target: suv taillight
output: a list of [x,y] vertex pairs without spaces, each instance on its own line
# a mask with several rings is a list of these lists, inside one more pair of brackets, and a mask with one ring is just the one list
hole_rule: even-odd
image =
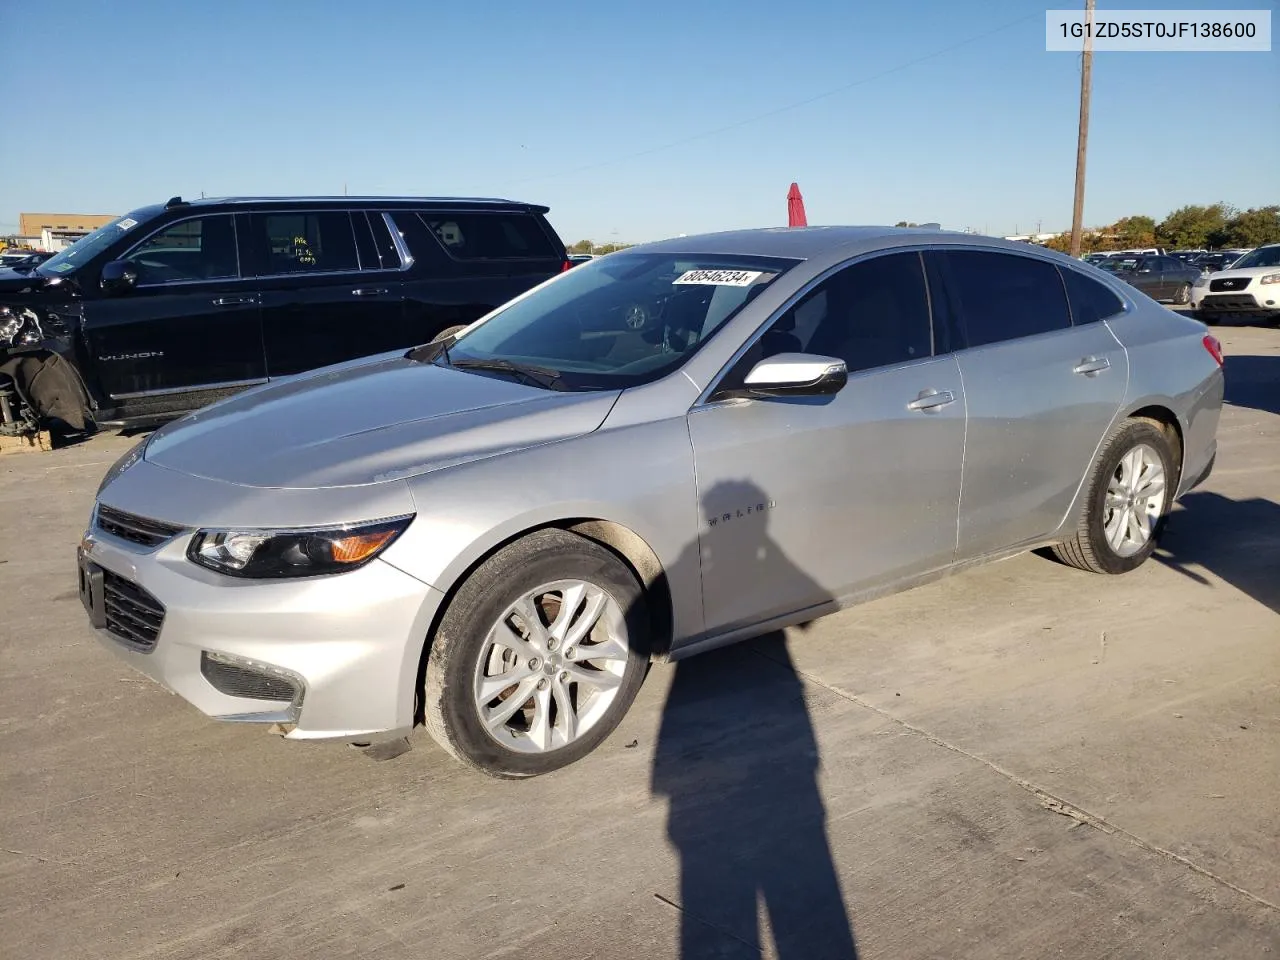
[[561,273],[567,272],[572,266],[572,262],[567,258],[563,261],[562,266]]
[[1224,364],[1221,344],[1218,339],[1211,335],[1205,335],[1202,340],[1203,345],[1220,367]]

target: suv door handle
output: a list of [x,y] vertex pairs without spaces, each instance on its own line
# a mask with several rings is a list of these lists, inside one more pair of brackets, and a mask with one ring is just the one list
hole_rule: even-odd
[[1073,369],[1073,373],[1093,377],[1110,368],[1110,361],[1105,357],[1084,357]]
[[212,302],[214,306],[224,306],[250,304],[257,303],[257,298],[254,296],[235,296],[229,297],[216,298]]
[[357,296],[380,296],[388,293],[388,288],[356,288],[351,291],[352,295]]
[[920,393],[916,400],[910,402],[907,406],[908,410],[932,413],[955,401],[954,392],[929,389]]

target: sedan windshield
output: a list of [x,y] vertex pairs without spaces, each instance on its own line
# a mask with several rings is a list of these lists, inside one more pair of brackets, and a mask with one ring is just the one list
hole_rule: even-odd
[[56,255],[37,267],[37,273],[51,276],[64,275],[77,269],[124,234],[138,225],[140,220],[131,216],[120,217],[80,238]]
[[[1257,249],[1245,255],[1230,265],[1232,269],[1238,269],[1256,267],[1271,267],[1280,266],[1280,246],[1272,246]],[[1224,261],[1224,267],[1228,261]]]
[[757,257],[622,253],[601,257],[577,267],[507,307],[460,337],[436,361],[491,374],[521,376],[529,383],[554,377],[556,390],[616,389],[651,382],[675,370],[745,305],[798,261]]

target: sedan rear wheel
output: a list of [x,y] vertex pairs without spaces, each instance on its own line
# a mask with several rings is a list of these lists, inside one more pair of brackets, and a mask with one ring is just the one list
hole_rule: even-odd
[[647,665],[648,618],[641,587],[627,566],[605,547],[560,529],[539,530],[503,549],[478,567],[458,590],[441,621],[428,658],[423,691],[425,722],[434,739],[457,759],[488,774],[509,779],[546,773],[579,759],[603,741],[623,717],[643,681]]
[[1153,551],[1177,486],[1178,460],[1165,430],[1156,422],[1138,417],[1123,422],[1102,446],[1088,484],[1086,503],[1073,538],[1052,548],[1056,557],[1064,563],[1098,573],[1120,574],[1138,567]]

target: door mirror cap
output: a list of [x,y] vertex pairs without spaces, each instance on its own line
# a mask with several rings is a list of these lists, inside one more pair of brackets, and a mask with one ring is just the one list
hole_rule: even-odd
[[138,274],[136,266],[130,262],[121,260],[109,262],[103,267],[100,284],[104,291],[111,294],[119,294],[131,291],[137,284]]
[[843,360],[831,357],[799,353],[783,353],[759,361],[745,377],[742,393],[747,396],[766,397],[811,396],[823,396],[836,394],[846,385],[848,377],[847,366]]

